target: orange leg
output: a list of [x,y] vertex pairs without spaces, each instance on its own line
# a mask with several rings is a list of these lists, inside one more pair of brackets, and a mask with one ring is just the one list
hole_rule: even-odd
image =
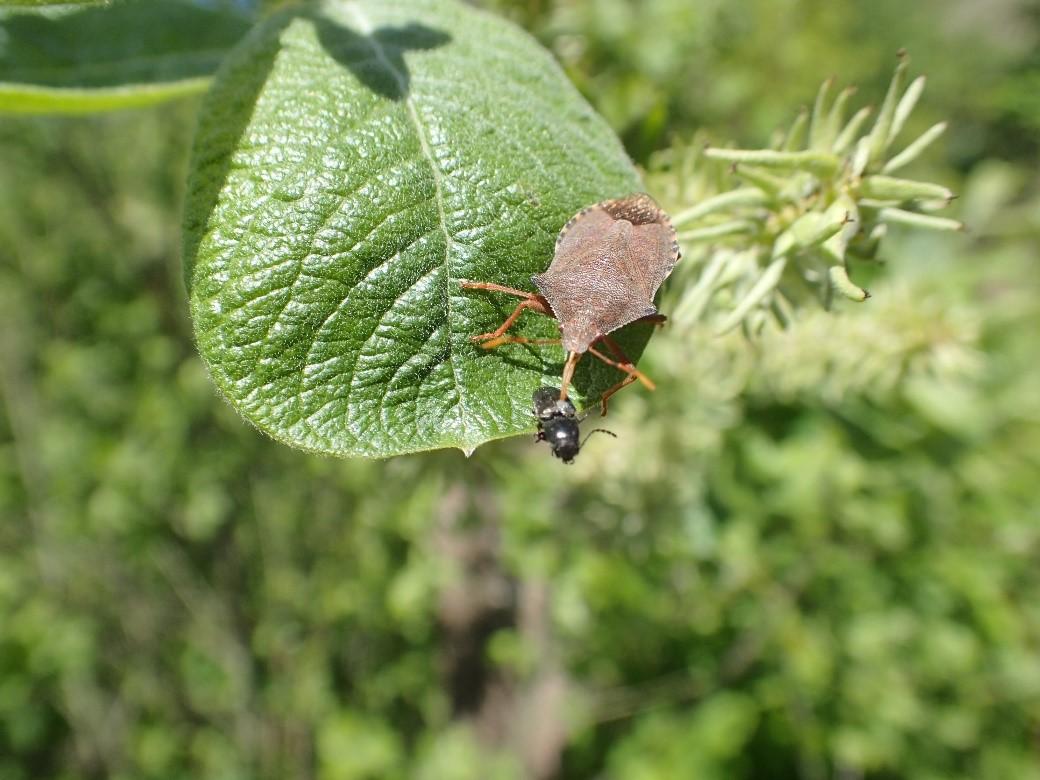
[[568,388],[572,380],[576,366],[583,353],[573,352],[568,352],[566,361],[563,368],[561,379],[560,400],[566,400],[568,396]]
[[[628,374],[624,379],[606,390],[601,397],[601,417],[606,415],[608,399],[618,391],[637,380],[641,382],[650,390],[656,389],[654,383],[644,374],[638,371],[617,343],[610,336],[604,336],[597,340],[606,344],[608,348],[620,362],[612,361],[597,350],[590,348],[590,352],[604,362]],[[636,322],[646,322],[661,326],[667,321],[667,316],[660,314],[655,314],[641,318]]]
[[602,395],[600,400],[601,410],[601,416],[607,416],[608,399],[617,392],[632,383],[636,381],[637,377],[631,374],[605,391]]
[[[649,390],[655,390],[656,386],[646,375],[639,371],[617,343],[610,336],[602,336],[596,341],[604,343],[617,359],[612,359],[590,345],[588,351],[604,363],[628,375],[623,380],[605,391],[601,397],[601,414],[605,416],[607,407],[607,400],[619,390],[637,380],[644,384]],[[561,400],[566,400],[568,392],[568,387],[572,379],[577,364],[581,357],[582,353],[569,352],[563,370],[561,380]]]
[[505,344],[517,343],[522,344],[547,345],[557,345],[561,343],[561,338],[531,338],[518,336],[502,335],[483,342],[480,346],[484,349],[489,350]]
[[[504,333],[512,326],[525,310],[531,310],[550,317],[554,316],[546,300],[540,295],[523,291],[492,283],[466,281],[462,280],[459,285],[464,289],[477,289],[510,294],[523,299],[505,321],[494,331],[477,335],[471,337],[471,341],[478,342],[497,342],[493,344],[485,344],[485,348],[491,348],[501,343],[508,343],[500,340]],[[538,343],[536,340],[529,343]]]
[[459,280],[460,287],[464,289],[476,289],[500,292],[522,298],[533,299],[542,297],[536,294],[505,286],[487,282],[478,282],[466,280]]
[[514,310],[500,326],[492,332],[471,336],[470,340],[474,342],[485,342],[498,339],[512,326],[525,310],[529,309],[545,313],[543,309],[538,301],[529,299],[520,302]]
[[652,391],[656,389],[656,385],[644,374],[636,369],[635,365],[627,356],[613,338],[609,336],[603,336],[599,340],[603,342],[617,358],[621,361],[621,365],[614,365],[621,370],[634,376],[648,389]]
[[649,390],[654,390],[656,385],[638,370],[613,339],[608,336],[599,338],[619,360],[613,360],[590,346],[589,352],[608,365],[628,374],[624,379],[606,390],[601,397],[601,415],[605,416],[607,412],[608,399],[614,394],[623,388],[637,380],[641,381]]

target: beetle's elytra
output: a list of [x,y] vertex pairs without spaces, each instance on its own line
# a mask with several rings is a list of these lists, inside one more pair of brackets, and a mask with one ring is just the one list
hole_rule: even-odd
[[616,438],[615,434],[607,430],[598,428],[591,431],[586,435],[584,440],[580,438],[580,423],[583,418],[569,399],[560,399],[560,388],[542,386],[534,392],[532,402],[538,430],[536,436],[536,441],[545,441],[549,444],[552,454],[567,464],[571,464],[590,436],[596,432],[605,433]]

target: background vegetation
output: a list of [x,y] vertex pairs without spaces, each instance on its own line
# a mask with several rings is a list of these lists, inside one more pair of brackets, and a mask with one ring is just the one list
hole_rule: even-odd
[[524,25],[550,47],[642,165],[702,129],[714,140],[761,147],[830,74],[861,87],[862,102],[878,102],[900,46],[930,82],[915,123],[952,119],[950,134],[915,169],[955,189],[970,235],[898,234],[886,252],[887,269],[867,304],[807,315],[795,329],[749,344],[740,336],[661,332],[642,363],[660,390],[619,395],[607,422],[619,439],[596,438],[569,469],[523,439],[489,444],[468,459],[453,451],[377,462],[310,457],[260,437],[219,400],[192,346],[179,264],[179,214],[195,103],[78,119],[3,119],[0,137],[0,778],[584,778],[1040,778],[1040,276],[1039,272],[1040,11],[1030,0],[880,0],[871,4],[814,0],[496,0],[487,4]]

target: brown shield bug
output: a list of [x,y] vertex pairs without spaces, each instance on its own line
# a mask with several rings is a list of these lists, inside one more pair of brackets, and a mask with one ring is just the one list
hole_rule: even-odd
[[[471,337],[487,349],[510,343],[562,344],[567,353],[561,380],[559,399],[565,401],[578,360],[587,352],[627,375],[601,395],[601,411],[605,416],[609,397],[637,379],[652,391],[654,384],[636,368],[609,333],[637,320],[664,322],[652,299],[681,256],[676,234],[668,217],[648,194],[639,193],[604,201],[581,210],[567,222],[557,237],[553,261],[545,272],[531,276],[538,293],[532,293],[492,283],[461,281],[461,287],[506,293],[523,299],[497,330]],[[560,329],[561,339],[533,339],[504,335],[526,309],[557,319]],[[603,344],[611,357],[596,348]]]

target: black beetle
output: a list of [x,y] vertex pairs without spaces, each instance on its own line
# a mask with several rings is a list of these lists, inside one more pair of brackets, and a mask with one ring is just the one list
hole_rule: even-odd
[[589,436],[596,432],[606,433],[616,438],[615,434],[604,429],[595,429],[587,434],[583,441],[580,437],[580,422],[585,416],[579,417],[576,408],[569,399],[560,399],[560,389],[543,385],[533,393],[533,410],[537,421],[538,429],[536,441],[547,441],[554,456],[559,458],[568,464],[572,463]]

